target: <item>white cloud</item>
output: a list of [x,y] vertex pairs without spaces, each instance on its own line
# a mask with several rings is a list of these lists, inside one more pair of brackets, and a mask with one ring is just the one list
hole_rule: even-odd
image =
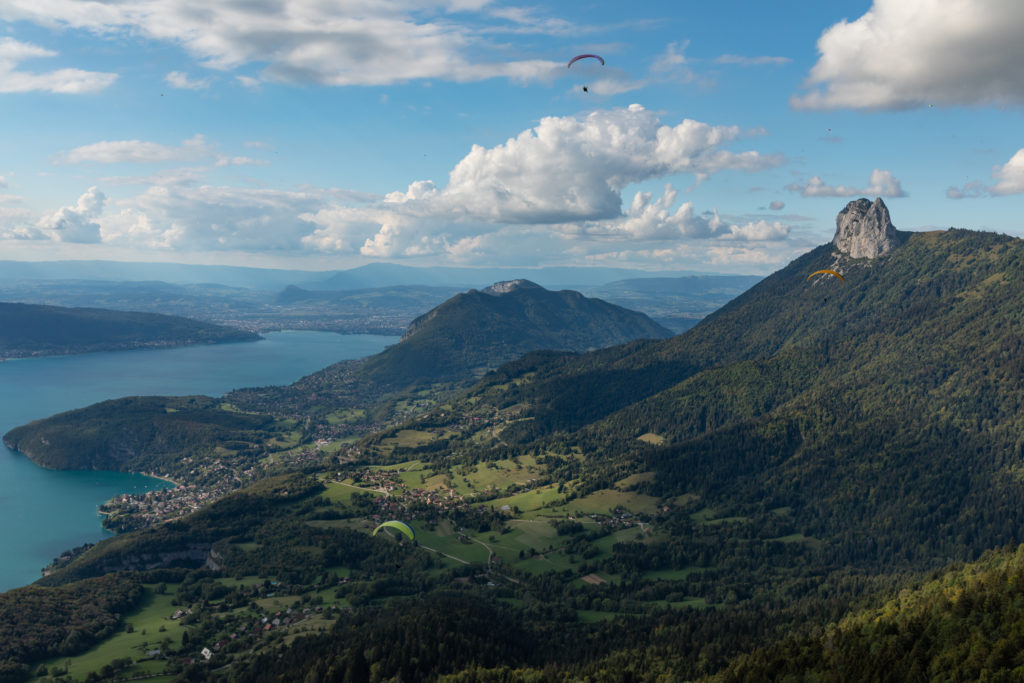
[[101,241],[101,226],[96,220],[103,212],[106,196],[95,187],[91,187],[87,192],[80,196],[75,205],[63,207],[54,213],[40,220],[36,226],[46,235],[58,242],[93,243]]
[[993,168],[992,177],[998,181],[994,184],[987,186],[980,182],[976,181],[969,182],[961,188],[950,187],[947,191],[947,197],[954,199],[985,196],[985,195],[998,196],[1024,193],[1024,147],[1015,153],[1007,163]]
[[780,241],[788,238],[790,226],[777,221],[770,223],[764,220],[752,221],[741,226],[737,225],[728,226],[729,232],[721,235],[719,239],[741,241]]
[[[129,34],[180,45],[206,68],[229,70],[253,63],[264,66],[260,80],[340,86],[389,84],[431,78],[463,82],[499,77],[521,80],[551,79],[565,64],[547,61],[507,59],[502,45],[489,45],[484,35],[501,29],[494,21],[507,21],[507,30],[565,32],[564,23],[550,18],[540,22],[525,15],[503,17],[482,13],[487,2],[423,2],[344,0],[326,3],[319,0],[291,0],[287,2],[220,2],[195,4],[194,0],[125,0],[89,4],[78,0],[7,0],[0,4],[0,20],[31,22],[55,29],[76,28],[99,34]],[[496,56],[491,62],[482,57],[490,47]],[[248,87],[255,85],[249,76],[239,80]]]
[[[440,259],[469,263],[565,261],[567,253],[594,259],[617,252],[637,259],[641,253],[681,254],[680,245],[699,243],[778,243],[788,239],[789,226],[756,217],[732,222],[711,211],[702,213],[667,181],[660,196],[632,186],[677,175],[709,176],[729,170],[756,171],[779,165],[783,157],[735,147],[745,136],[761,132],[688,120],[668,125],[640,105],[596,112],[580,117],[549,117],[503,143],[489,148],[475,146],[452,169],[445,185],[421,179],[386,195],[366,195],[333,188],[307,188],[292,192],[203,185],[204,167],[171,168],[142,178],[108,178],[103,181],[121,186],[142,182],[148,186],[134,196],[104,202],[96,189],[74,207],[66,207],[35,227],[43,237],[55,238],[58,223],[67,235],[77,225],[79,238],[102,239],[104,246],[193,251],[306,252],[430,261]],[[187,157],[214,158],[220,163],[251,163],[251,158],[219,156],[201,135],[174,146],[136,141],[104,142],[71,150],[66,160],[78,162],[171,161]]]
[[994,171],[993,176],[998,179],[997,183],[989,188],[989,192],[994,195],[1003,195],[1024,193],[1024,148],[1017,151],[1008,162]]
[[200,184],[209,169],[202,167],[182,167],[180,168],[164,169],[145,176],[105,176],[98,180],[104,185],[143,185],[168,186],[175,185],[192,186]]
[[[17,41],[11,38],[0,38],[0,93],[18,93],[38,91],[63,94],[88,94],[100,91],[110,86],[119,76],[113,73],[94,72],[71,68],[67,68],[46,72],[30,72],[19,70],[20,63],[28,59],[58,56],[56,52],[28,43]],[[0,16],[4,13],[0,7]]]
[[358,249],[367,256],[393,257],[440,253],[467,255],[493,244],[483,236],[516,230],[539,235],[556,235],[558,239],[658,241],[716,237],[761,240],[785,237],[784,226],[727,226],[716,216],[697,215],[690,201],[674,208],[678,193],[669,183],[658,200],[645,192],[637,192],[624,212],[622,194],[629,185],[674,174],[706,175],[732,169],[754,171],[780,164],[783,158],[754,151],[731,152],[722,148],[745,134],[740,129],[686,120],[675,126],[663,125],[656,115],[637,104],[627,108],[594,112],[584,117],[546,117],[535,127],[490,149],[476,145],[451,171],[448,184],[441,189],[431,181],[415,181],[404,191],[390,192],[383,200],[366,207],[327,206],[302,217],[318,226],[303,242],[311,248],[342,251]]
[[789,233],[789,226],[778,222],[770,224],[762,220],[741,225],[729,224],[721,218],[716,210],[704,215],[696,214],[692,202],[684,202],[674,212],[670,209],[675,203],[678,193],[669,183],[659,199],[651,201],[652,195],[648,192],[636,192],[629,208],[621,218],[584,224],[584,230],[588,236],[627,239],[634,242],[645,241],[658,241],[673,242],[683,239],[715,239],[745,241],[776,241],[785,239]]
[[195,160],[211,156],[213,152],[206,142],[204,136],[198,134],[176,147],[139,140],[103,141],[75,148],[63,155],[60,160],[65,163],[152,163]]
[[781,164],[781,155],[763,155],[756,151],[731,152],[721,148],[745,133],[735,126],[714,126],[687,118],[675,126],[663,125],[655,114],[634,103],[627,108],[593,112],[582,119],[571,117],[546,117],[535,127],[491,149],[475,145],[450,173],[448,185],[439,195],[446,211],[478,219],[502,223],[555,223],[616,217],[620,213],[623,189],[630,184],[673,174],[710,174],[729,169],[755,171]]
[[196,80],[192,80],[186,73],[178,71],[171,71],[165,77],[165,82],[175,88],[193,90],[201,90],[209,88],[212,82],[211,78],[205,78]]
[[256,251],[294,250],[302,249],[302,239],[316,228],[302,215],[323,205],[323,198],[309,193],[205,186],[164,186],[150,188],[132,199],[119,201],[120,212],[103,220],[103,238],[109,242],[125,242],[147,247],[202,250],[242,249]]
[[792,183],[786,186],[787,190],[798,192],[805,197],[845,197],[869,195],[873,196],[902,197],[907,196],[901,186],[901,182],[893,176],[891,172],[887,170],[873,169],[867,187],[858,188],[841,185],[827,185],[819,176],[814,176],[805,184]]
[[244,76],[236,76],[236,80],[245,87],[251,90],[259,90],[262,84],[260,80],[252,77]]
[[773,200],[769,205],[769,209],[776,211],[781,210],[786,207],[784,202],[780,200]]
[[854,22],[843,21],[826,30],[817,42],[820,57],[804,83],[809,92],[792,97],[794,107],[812,109],[904,109],[934,104],[957,105],[1024,103],[1024,40],[1024,4],[1016,0],[875,0],[870,10]]
[[[236,166],[265,165],[269,162],[245,156],[228,156],[220,154],[208,143],[203,135],[197,134],[190,139],[184,140],[178,147],[148,141],[134,140],[103,141],[75,148],[57,158],[59,162],[70,164],[85,163],[148,163],[146,164],[213,159],[217,167]],[[197,173],[199,169],[190,169],[191,174]],[[156,184],[168,184],[163,181]]]
[[0,176],[0,188],[6,188],[8,185],[6,178],[4,176]]
[[221,156],[216,160],[216,165],[220,167],[227,166],[239,166],[262,165],[266,165],[269,163],[264,160],[259,160],[244,156],[239,156],[229,157]]

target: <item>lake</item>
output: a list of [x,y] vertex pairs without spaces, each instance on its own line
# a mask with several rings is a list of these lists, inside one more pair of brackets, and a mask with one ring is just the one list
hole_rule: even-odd
[[[399,337],[370,335],[340,335],[327,332],[289,331],[264,334],[265,339],[256,342],[182,347],[172,349],[123,351],[0,361],[0,434],[27,422],[108,399],[134,395],[220,395],[238,388],[288,384],[335,362],[372,355],[397,342]],[[40,570],[63,551],[110,535],[101,526],[98,506],[116,494],[148,491],[167,486],[165,482],[141,475],[112,472],[45,470],[0,444],[0,548],[5,556],[0,566],[0,591],[30,583],[41,577]]]

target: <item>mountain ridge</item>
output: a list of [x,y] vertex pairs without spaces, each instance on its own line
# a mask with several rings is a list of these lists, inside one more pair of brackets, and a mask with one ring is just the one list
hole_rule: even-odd
[[142,348],[158,348],[194,344],[252,341],[260,339],[259,334],[179,316],[119,311],[101,308],[73,308],[20,303],[0,302],[0,358],[67,354],[106,350],[118,350]]

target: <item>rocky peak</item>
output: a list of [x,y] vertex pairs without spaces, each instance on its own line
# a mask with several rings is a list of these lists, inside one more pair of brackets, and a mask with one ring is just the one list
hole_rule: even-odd
[[482,290],[483,293],[494,295],[502,295],[520,289],[543,289],[541,286],[526,279],[516,279],[512,280],[498,282]]
[[864,197],[850,202],[838,215],[836,221],[837,227],[833,242],[838,251],[854,258],[876,258],[896,248],[902,241],[902,235],[892,224],[888,210],[881,198],[877,198],[873,203]]

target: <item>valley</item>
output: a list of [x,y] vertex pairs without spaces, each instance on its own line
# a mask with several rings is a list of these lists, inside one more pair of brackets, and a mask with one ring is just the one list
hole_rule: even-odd
[[[185,680],[619,680],[625,670],[642,680],[765,680],[780,672],[819,671],[806,651],[829,658],[821,671],[850,670],[882,646],[902,673],[962,670],[975,678],[1020,667],[1014,650],[1021,508],[1019,388],[1024,284],[1012,276],[1024,252],[1024,243],[1009,237],[961,230],[909,234],[895,231],[881,201],[849,204],[834,243],[810,250],[679,336],[635,339],[592,350],[518,350],[507,359],[508,327],[470,349],[484,360],[471,362],[455,338],[486,339],[487,315],[461,312],[534,291],[530,286],[451,300],[473,304],[450,315],[440,305],[396,345],[371,358],[332,366],[290,385],[231,392],[222,397],[134,398],[101,404],[17,428],[4,437],[11,446],[50,466],[140,468],[172,475],[187,498],[223,485],[197,508],[163,507],[166,492],[118,499],[107,504],[108,521],[125,533],[62,558],[36,586],[7,593],[0,601],[47,601],[45,592],[114,581],[132,604],[82,625],[79,647],[6,659],[22,679],[63,667],[74,677],[160,674]],[[878,227],[889,245],[882,255],[855,258],[839,249],[847,225]],[[957,660],[954,633],[995,612],[1007,618],[970,642],[981,653]],[[376,528],[387,519],[407,523],[416,539]],[[808,278],[825,267],[844,273],[844,281]],[[168,636],[141,640],[133,620]],[[413,344],[426,333],[448,345]],[[10,616],[10,633],[29,632]],[[462,374],[433,372],[462,364]]]

